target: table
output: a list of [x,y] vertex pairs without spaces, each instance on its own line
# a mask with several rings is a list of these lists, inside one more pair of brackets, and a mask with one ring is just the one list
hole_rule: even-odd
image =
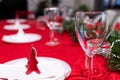
[[[7,24],[5,20],[1,20],[0,23],[0,63],[2,63],[7,62],[7,61],[16,59],[20,58],[27,57],[31,49],[31,44],[33,44],[36,49],[38,53],[38,56],[45,57],[52,57],[57,58],[63,60],[69,64],[72,69],[72,73],[71,74],[66,80],[84,80],[74,76],[75,75],[79,75],[79,73],[84,67],[84,63],[85,57],[84,53],[79,44],[79,43],[72,41],[71,37],[67,32],[61,33],[63,34],[57,33],[56,32],[56,36],[57,36],[60,43],[58,46],[50,47],[51,46],[46,46],[45,43],[46,42],[49,40],[49,30],[45,24],[44,23],[40,23],[42,24],[40,25],[45,27],[45,30],[41,30],[36,27],[36,22],[34,21],[33,23],[29,23],[31,26],[31,28],[27,30],[24,30],[26,34],[27,33],[36,33],[41,35],[42,37],[43,38],[39,41],[31,43],[19,44],[14,44],[6,43],[2,41],[1,40],[4,34],[5,35],[14,34],[18,32],[16,31],[8,31],[3,29],[3,27],[6,23]],[[94,58],[94,67],[96,67],[100,69],[105,72],[108,72],[109,74],[107,80],[120,80],[120,74],[114,73],[116,72],[111,72],[107,69],[106,60],[103,56],[99,55],[95,55]],[[106,79],[101,79],[104,80]]]

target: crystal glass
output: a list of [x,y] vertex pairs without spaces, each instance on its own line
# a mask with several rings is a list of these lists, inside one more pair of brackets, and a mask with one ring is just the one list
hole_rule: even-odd
[[40,16],[38,16],[37,19],[36,25],[38,29],[43,30],[45,30],[44,21],[45,23],[45,18]]
[[[86,56],[85,63],[85,72],[84,70],[85,73],[81,75],[83,75],[87,76],[87,80],[95,80],[93,79],[95,75],[99,75],[99,72],[101,75],[101,72],[99,71],[94,70],[93,67],[93,56],[98,53],[98,52],[101,48],[101,47],[103,44],[107,36],[109,31],[108,30],[109,26],[110,27],[108,23],[107,14],[104,12],[95,12],[91,11],[85,12],[78,11],[77,13],[76,11],[75,20],[75,29],[76,35],[82,48],[84,51]],[[104,76],[102,75],[98,77]],[[88,73],[87,74],[87,75],[84,74]]]
[[48,7],[50,8],[45,8],[44,11],[44,15],[46,19],[46,23],[48,27],[50,30],[50,39],[46,44],[46,45],[51,46],[55,46],[59,44],[59,41],[58,43],[57,39],[54,38],[54,31],[59,29],[60,27],[60,23],[58,21],[58,17],[60,16],[60,12],[58,7]]

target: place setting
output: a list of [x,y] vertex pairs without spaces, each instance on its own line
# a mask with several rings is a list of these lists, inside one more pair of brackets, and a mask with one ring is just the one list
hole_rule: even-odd
[[[9,23],[14,23],[16,20],[17,19],[7,19],[6,22]],[[20,21],[20,23],[23,23],[27,21],[26,19],[20,19],[17,21]]]
[[71,71],[71,66],[70,68],[69,64],[62,60],[56,58],[48,57],[38,57],[37,55],[37,51],[36,49],[32,44],[30,52],[26,58],[21,58],[9,61],[4,63],[5,64],[0,64],[0,74],[2,78],[0,79],[11,80],[64,80],[70,75]]
[[16,19],[13,24],[7,25],[6,24],[3,28],[6,30],[12,30],[10,31],[14,30],[18,30],[20,26],[22,29],[29,29],[30,27],[30,25],[29,24],[25,24],[19,23],[21,22],[17,19]]
[[4,35],[2,38],[3,43],[4,42],[11,43],[29,43],[38,41],[42,39],[42,36],[40,34],[34,33],[25,33],[22,28],[19,28],[18,32],[16,34]]
[[17,13],[16,12],[15,19],[10,19],[6,20],[7,23],[11,23],[12,24],[5,25],[3,28],[6,30],[18,30],[20,26],[22,29],[29,29],[30,27],[30,25],[28,24],[22,24],[28,20],[19,18],[20,15]]

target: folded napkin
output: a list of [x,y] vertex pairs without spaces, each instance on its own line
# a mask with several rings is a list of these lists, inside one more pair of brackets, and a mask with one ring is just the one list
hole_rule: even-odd
[[18,30],[19,28],[26,29],[30,28],[30,25],[26,24],[21,24],[19,20],[17,18],[14,23],[14,24],[9,25],[5,25],[4,28],[6,30]]
[[18,19],[15,20],[15,25],[20,25],[20,23]]
[[37,54],[37,53],[36,49],[32,46],[32,49],[27,59],[28,59],[27,65],[26,66],[27,70],[26,73],[27,75],[33,72],[34,71],[39,74],[40,74],[40,71],[37,66],[38,62],[36,58]]
[[25,34],[22,28],[19,28],[17,34],[18,37],[23,37]]
[[[16,19],[8,19],[7,22],[10,23],[15,23]],[[24,19],[18,19],[20,23],[26,22],[28,20]]]
[[21,24],[19,20],[17,19],[16,19],[14,24],[13,25],[14,27],[18,27],[18,29],[22,27],[27,27],[25,26],[29,27],[29,25],[25,24]]

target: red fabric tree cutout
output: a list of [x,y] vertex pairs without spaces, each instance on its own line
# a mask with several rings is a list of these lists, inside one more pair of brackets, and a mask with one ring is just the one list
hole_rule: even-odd
[[32,46],[32,49],[29,55],[28,54],[28,59],[27,57],[28,61],[26,66],[27,70],[26,73],[27,75],[33,72],[34,71],[38,74],[40,74],[40,71],[37,66],[38,62],[36,58],[37,54],[37,53],[36,49]]

